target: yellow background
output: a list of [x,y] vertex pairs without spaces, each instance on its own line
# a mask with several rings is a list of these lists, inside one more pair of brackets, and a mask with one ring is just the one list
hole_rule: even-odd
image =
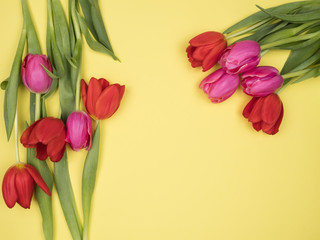
[[[102,123],[101,150],[96,189],[94,193],[90,235],[93,240],[304,240],[320,240],[320,93],[320,79],[313,79],[288,87],[280,96],[284,104],[285,113],[279,134],[272,136],[255,132],[250,124],[240,114],[250,98],[239,90],[226,102],[216,105],[211,103],[207,97],[198,87],[201,80],[211,71],[204,73],[199,69],[192,69],[186,57],[185,49],[190,38],[202,32],[210,30],[222,31],[239,20],[256,11],[255,3],[267,8],[287,2],[283,0],[248,0],[244,1],[190,0],[179,1],[165,0],[124,0],[120,1],[100,0],[101,8],[114,48],[122,63],[114,62],[110,57],[94,52],[85,45],[82,75],[88,81],[91,76],[108,78],[112,83],[126,84],[126,91],[121,106],[115,115]],[[13,240],[30,239],[34,240],[43,239],[40,212],[37,204],[34,200],[29,211],[17,205],[9,210],[0,196],[0,239]],[[4,79],[9,75],[22,25],[20,0],[6,1],[2,0],[0,10],[0,53],[0,78]],[[81,173],[86,151],[70,154],[69,162],[74,190],[79,210],[81,210]],[[1,154],[0,175],[1,180],[6,171],[15,161],[13,140],[7,143],[3,118],[1,119],[0,150]],[[28,0],[42,46],[45,51],[46,4],[44,0]],[[55,191],[53,197],[55,239],[64,240],[71,238]],[[279,51],[265,55],[260,65],[272,65],[280,69],[288,53]],[[19,100],[20,116],[19,123],[20,135],[28,115],[27,91],[21,87]],[[47,103],[49,115],[55,116],[58,112],[57,93]],[[25,161],[25,149],[20,145],[21,160]],[[2,114],[4,92],[0,91],[0,97]],[[65,7],[68,1],[62,0]]]

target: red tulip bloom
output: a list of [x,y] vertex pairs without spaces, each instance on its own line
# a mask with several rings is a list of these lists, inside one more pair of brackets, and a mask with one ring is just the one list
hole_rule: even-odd
[[64,124],[62,120],[56,118],[49,117],[43,118],[37,121],[27,128],[22,135],[20,140],[24,147],[28,148],[32,148],[36,147],[37,155],[38,160],[45,160],[50,156],[51,161],[56,162],[60,161],[64,154],[66,146],[66,141],[65,143],[66,135],[66,129]]
[[108,81],[102,78],[99,79],[91,78],[88,86],[84,80],[81,81],[81,89],[83,102],[86,109],[89,114],[94,118],[99,120],[106,119],[112,116],[116,112],[119,107],[121,101],[125,90],[125,86],[122,86],[118,84],[114,84],[110,85]]
[[277,133],[283,117],[283,105],[278,95],[273,93],[265,97],[253,97],[251,101],[247,104],[243,111],[243,116],[248,119],[248,121],[252,122],[253,126],[256,131],[260,131],[262,128],[262,131],[268,134],[273,135]]
[[208,70],[214,66],[218,61],[224,50],[227,46],[227,42],[224,35],[218,32],[211,31],[205,32],[193,38],[189,41],[190,45],[188,46],[186,50],[189,61],[194,69],[196,67],[202,66],[204,72]]
[[50,190],[46,184],[37,170],[32,166],[28,164],[19,163],[9,168],[6,173],[3,180],[2,185],[2,189],[3,197],[7,206],[12,209],[16,202],[24,208],[30,208],[31,201],[35,183],[49,196],[51,196]]

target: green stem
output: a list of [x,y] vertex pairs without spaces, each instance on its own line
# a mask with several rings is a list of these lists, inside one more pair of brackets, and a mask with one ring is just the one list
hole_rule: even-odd
[[303,70],[295,72],[289,73],[283,75],[281,76],[285,79],[296,77],[297,77],[308,72],[309,70],[310,72],[310,69],[306,69],[304,70]]
[[16,162],[17,164],[21,162],[20,159],[19,154],[18,139],[18,109],[16,109],[16,113],[14,125],[15,137],[15,152]]
[[250,32],[253,30],[254,30],[258,27],[268,22],[269,21],[271,20],[268,19],[263,21],[262,21],[255,24],[243,30],[230,35],[226,36],[227,41],[228,40],[232,38],[237,37]]
[[264,50],[277,46],[289,43],[298,42],[298,41],[307,40],[312,38],[320,34],[319,32],[314,32],[316,33],[312,33],[299,36],[296,36],[284,39],[279,40],[269,43],[266,44],[261,46],[261,50]]
[[39,120],[40,119],[40,115],[41,111],[40,113],[41,105],[41,95],[40,93],[36,93],[36,97],[35,108],[35,121]]

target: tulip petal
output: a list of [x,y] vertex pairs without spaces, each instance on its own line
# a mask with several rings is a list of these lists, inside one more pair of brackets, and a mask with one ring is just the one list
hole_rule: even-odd
[[51,156],[50,155],[50,160],[53,162],[59,162],[62,158],[64,155],[66,146],[65,144],[61,151],[56,154],[57,155]]
[[263,121],[269,124],[274,124],[278,119],[280,115],[282,108],[282,103],[280,99],[277,94],[272,94],[265,97],[265,98],[263,106],[262,105],[261,117]]
[[30,208],[30,205],[34,188],[34,181],[33,179],[26,169],[23,167],[17,171],[16,178],[15,183],[16,181],[16,188],[18,196],[18,198],[17,202],[24,208]]
[[87,94],[87,109],[89,113],[90,114],[96,116],[95,107],[96,109],[96,103],[102,91],[102,87],[98,80],[94,78],[91,78],[89,84]]
[[284,112],[283,107],[280,114],[280,115],[278,119],[271,129],[268,131],[263,131],[266,133],[272,135],[276,134],[279,130],[280,125],[282,121]]
[[253,108],[255,104],[258,99],[257,97],[253,97],[246,106],[243,111],[243,116],[248,119]]
[[254,123],[252,124],[254,129],[257,131],[260,131],[262,129],[261,122],[256,122],[258,123]]
[[48,117],[43,119],[37,124],[37,128],[35,129],[36,135],[39,141],[43,143],[43,144],[47,144],[52,140],[58,136],[65,134],[65,127],[63,121],[59,119],[50,117]]
[[87,91],[88,87],[85,81],[82,79],[81,82],[81,92],[82,96],[83,104],[85,107],[88,112],[87,105]]
[[203,46],[196,48],[192,55],[195,60],[197,60],[202,61],[209,52],[214,49],[214,46],[210,45],[205,45],[207,46]]
[[203,69],[202,71],[204,72],[208,70],[214,66],[218,61],[223,51],[227,46],[227,42],[225,41],[223,41],[216,46],[207,54],[203,60],[202,65]]
[[14,206],[18,199],[18,196],[16,191],[15,182],[17,170],[15,166],[8,169],[4,177],[2,184],[2,192],[4,200],[6,204],[9,208],[12,208]]
[[264,98],[258,98],[252,109],[250,114],[248,118],[249,121],[253,123],[256,123],[261,121],[262,120],[261,118],[261,114]]
[[89,115],[85,114],[86,115],[87,125],[88,132],[89,138],[89,142],[87,147],[86,150],[90,150],[90,149],[92,145],[92,121]]
[[218,32],[210,31],[209,31],[198,35],[190,40],[189,42],[192,46],[196,47],[203,46],[211,44],[213,44],[224,39],[224,35]]
[[37,143],[39,144],[36,144],[36,154],[37,152],[36,158],[43,161],[46,160],[48,156],[47,151],[47,146],[41,143]]
[[99,79],[98,80],[98,81],[101,86],[102,91],[110,85],[108,81],[106,79],[102,78],[101,78]]
[[65,143],[66,145],[65,138],[65,134],[62,134],[60,135],[51,141],[49,143],[47,146],[47,152],[51,159],[52,156],[54,156],[60,152],[61,152],[61,150],[65,148]]
[[25,167],[28,172],[39,187],[49,196],[51,196],[51,193],[47,185],[44,181],[40,174],[32,165],[26,164],[25,163]]
[[35,122],[26,129],[23,133],[20,139],[20,142],[27,148],[31,148],[35,147],[35,145],[38,141],[38,140],[33,130],[36,126],[42,119],[39,120]]
[[112,85],[103,91],[101,95],[96,102],[95,115],[98,119],[105,119],[111,117],[115,112],[118,108],[120,104],[120,96],[119,87],[115,85]]

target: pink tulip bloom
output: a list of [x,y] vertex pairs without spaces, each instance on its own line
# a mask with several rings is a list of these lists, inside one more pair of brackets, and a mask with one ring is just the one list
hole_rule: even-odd
[[244,72],[241,77],[242,77],[241,85],[245,94],[252,96],[259,97],[263,97],[275,92],[277,89],[281,87],[283,83],[283,79],[276,68],[269,66],[263,66]]
[[221,69],[220,69],[208,75],[202,82],[201,82],[199,87],[207,94],[210,100],[214,103],[219,103],[224,101],[228,98],[232,96],[232,95],[236,90],[239,84],[240,79],[238,75],[234,75],[228,74],[225,70]]
[[34,93],[45,93],[49,90],[52,83],[52,80],[45,71],[42,66],[42,65],[50,71],[52,72],[52,67],[50,62],[48,58],[44,55],[32,54],[28,54],[24,59],[22,66],[21,72],[22,76],[22,80],[24,84],[28,90]]
[[237,42],[226,48],[219,61],[219,63],[226,72],[230,74],[239,74],[254,68],[259,64],[260,60],[260,46],[257,42],[250,40],[243,41]]
[[66,127],[67,125],[67,133],[66,142],[68,142],[73,151],[78,151],[81,149],[86,148],[86,150],[90,150],[92,143],[92,123],[91,119],[87,113],[80,111],[75,111],[70,114],[67,120]]

